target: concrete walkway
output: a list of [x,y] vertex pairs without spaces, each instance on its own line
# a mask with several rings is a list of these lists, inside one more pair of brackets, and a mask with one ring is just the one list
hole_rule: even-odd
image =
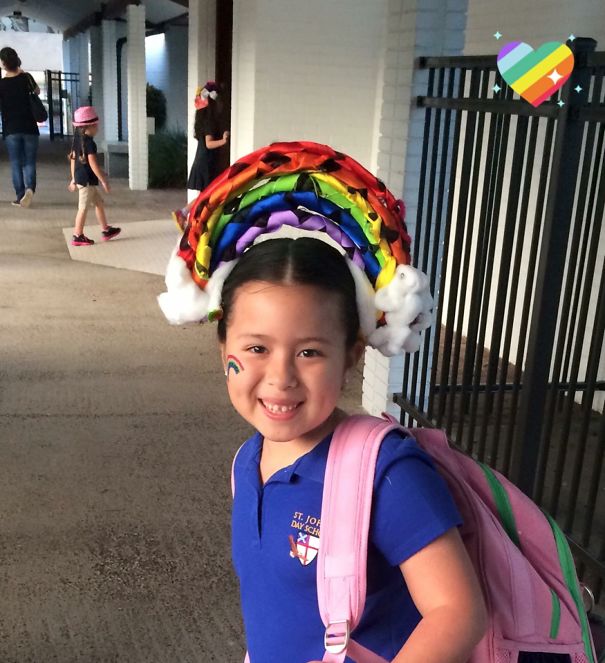
[[[164,286],[159,274],[177,236],[167,211],[184,202],[184,191],[130,192],[124,180],[113,181],[114,192],[107,198],[109,223],[123,227],[121,239],[71,251],[65,242],[75,214],[76,198],[67,191],[67,144],[42,145],[36,198],[30,211],[11,207],[10,172],[4,147],[0,146],[0,657],[2,663],[188,662],[241,661],[243,644],[236,585],[229,554],[229,476],[232,454],[249,431],[228,405],[212,327],[172,328],[164,321],[154,299]],[[357,379],[344,399],[345,408],[356,409],[361,387]],[[90,236],[97,238],[94,218],[89,220]]]

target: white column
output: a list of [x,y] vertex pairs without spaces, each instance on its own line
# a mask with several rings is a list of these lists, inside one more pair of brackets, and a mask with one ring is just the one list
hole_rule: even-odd
[[99,109],[104,127],[105,141],[115,141],[118,139],[117,98],[117,68],[116,45],[116,23],[112,20],[103,20],[101,24],[103,56],[103,110]]
[[256,100],[255,96],[256,82],[257,18],[257,0],[234,0],[233,7],[233,22],[232,81],[232,119],[231,123],[232,131],[230,141],[230,157],[231,163],[254,150],[254,131],[256,112]]
[[79,50],[78,68],[79,78],[79,96],[78,105],[81,106],[88,105],[90,65],[89,58],[89,32],[81,33],[77,38],[77,46]]
[[146,117],[146,77],[145,54],[145,5],[128,5],[127,10],[128,29],[127,54],[128,120],[129,172],[129,185],[132,190],[144,190],[148,188],[148,143]]
[[[93,26],[90,31],[91,59],[91,73],[92,81],[91,85],[92,93],[92,104],[96,109],[98,113],[102,114],[104,109],[103,100],[103,49],[100,26]],[[96,139],[97,144],[102,148],[104,141],[104,125],[102,121],[99,126],[99,132]]]
[[[427,72],[414,69],[414,58],[421,56],[457,55],[463,53],[468,0],[389,0],[384,62],[381,118],[377,157],[378,175],[397,197],[402,197],[406,204],[406,221],[408,229],[413,238],[423,137],[424,110],[415,108],[413,100],[417,95],[426,94]],[[365,359],[363,389],[363,406],[371,414],[378,415],[385,410],[398,417],[400,408],[392,403],[392,394],[401,391],[403,375],[403,356],[386,359],[377,350],[368,349]]]
[[[197,142],[193,137],[193,129],[195,113],[193,102],[196,88],[202,85],[208,80],[213,80],[215,75],[216,21],[216,6],[214,0],[189,0],[189,25],[188,42],[189,46],[188,59],[188,96],[187,100],[188,108],[188,170],[191,166],[197,146]],[[190,201],[197,193],[189,190],[188,195]]]
[[63,62],[62,67],[62,71],[69,72],[74,70],[75,62],[75,54],[73,48],[74,38],[63,41],[62,46]]

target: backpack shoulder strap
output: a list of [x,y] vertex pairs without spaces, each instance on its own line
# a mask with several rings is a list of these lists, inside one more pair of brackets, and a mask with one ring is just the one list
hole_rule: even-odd
[[336,428],[329,449],[323,490],[320,543],[318,556],[317,579],[318,601],[321,618],[326,627],[325,640],[326,655],[323,660],[338,663],[344,660],[346,655],[354,655],[356,661],[384,661],[350,639],[350,633],[357,625],[363,613],[366,595],[367,549],[376,461],[381,442],[389,431],[400,428],[398,423],[369,416],[351,416]]

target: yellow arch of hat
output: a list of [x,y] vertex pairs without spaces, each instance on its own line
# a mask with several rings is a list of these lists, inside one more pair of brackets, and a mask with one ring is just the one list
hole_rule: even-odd
[[[323,198],[330,199],[329,190],[335,191],[350,202],[352,206],[361,212],[373,238],[380,249],[377,255],[381,269],[376,280],[376,290],[387,285],[394,277],[397,264],[388,243],[380,234],[381,226],[383,219],[360,193],[353,191],[339,179],[327,173],[319,171],[309,171],[310,176],[319,183]],[[230,196],[212,212],[205,225],[204,230],[199,237],[194,268],[199,278],[208,279],[212,253],[211,242],[213,242],[215,230],[220,228],[225,207],[227,203],[262,183],[267,178],[261,178],[252,182],[248,182],[232,192]],[[295,174],[289,174],[282,177],[291,177]],[[369,233],[362,228],[365,236]],[[326,187],[321,187],[321,183],[325,183]],[[300,172],[294,175],[299,176]]]

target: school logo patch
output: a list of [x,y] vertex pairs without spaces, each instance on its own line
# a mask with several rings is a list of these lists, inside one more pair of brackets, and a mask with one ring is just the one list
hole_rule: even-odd
[[300,532],[298,534],[298,539],[295,543],[293,535],[289,536],[291,550],[290,551],[290,556],[298,559],[303,566],[310,564],[315,558],[319,550],[319,538],[311,535]]
[[320,536],[320,519],[314,516],[306,515],[301,512],[294,512],[290,527],[296,531],[288,536],[290,551],[290,557],[298,559],[303,566],[310,564],[316,557],[319,550]]

